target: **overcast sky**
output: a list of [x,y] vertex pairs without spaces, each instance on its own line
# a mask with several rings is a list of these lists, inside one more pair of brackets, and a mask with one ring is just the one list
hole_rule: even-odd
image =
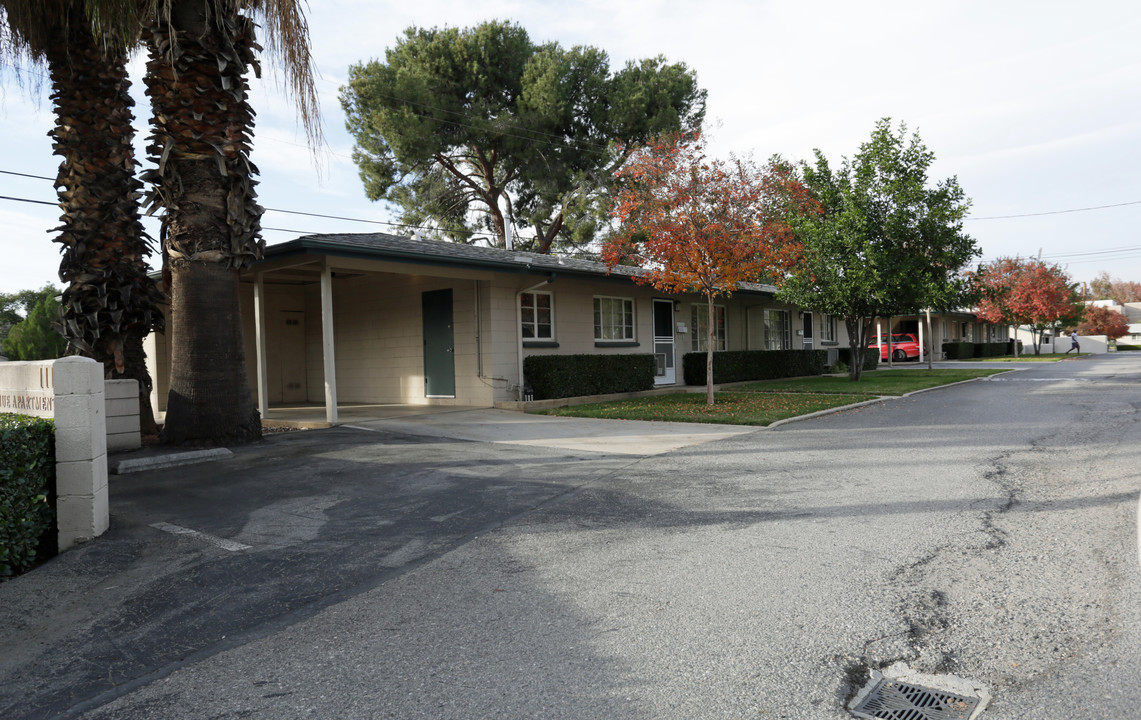
[[[470,26],[489,19],[516,20],[538,42],[596,46],[609,52],[612,67],[657,54],[690,65],[708,94],[708,118],[715,153],[805,159],[818,147],[835,163],[855,152],[881,116],[905,121],[937,156],[932,180],[955,175],[974,205],[967,228],[988,259],[1004,255],[1037,256],[1064,265],[1076,281],[1087,281],[1103,270],[1123,279],[1141,281],[1141,25],[1141,4],[1135,0],[896,2],[783,0],[779,2],[560,0],[556,2],[313,0],[308,12],[327,140],[318,170],[272,71],[252,91],[258,122],[253,159],[260,169],[259,199],[268,210],[263,219],[267,243],[283,242],[305,233],[388,231],[387,226],[286,214],[290,210],[376,221],[393,220],[387,208],[365,199],[337,95],[350,64],[380,57],[407,26]],[[54,177],[58,164],[46,135],[53,122],[46,90],[31,96],[8,78],[0,98],[0,196],[55,202],[52,182],[7,173]],[[0,293],[58,283],[58,245],[49,241],[59,213],[56,207],[0,199]],[[132,62],[140,163],[149,109],[141,92],[142,60]],[[157,238],[157,220],[147,219],[146,229]]]

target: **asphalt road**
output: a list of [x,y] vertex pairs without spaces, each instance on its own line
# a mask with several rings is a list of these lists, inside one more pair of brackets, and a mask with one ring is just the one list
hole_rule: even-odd
[[[644,457],[345,429],[300,433],[239,451],[232,460],[116,481],[112,533],[0,588],[0,717],[138,720],[156,718],[846,718],[844,706],[871,669],[902,659],[921,672],[950,673],[984,684],[994,697],[983,718],[1128,718],[1141,706],[1141,604],[1136,527],[1141,438],[1135,414],[1141,400],[1141,357],[1125,354],[1028,367],[1016,373]],[[151,527],[158,522],[193,529],[203,535],[176,535]]]

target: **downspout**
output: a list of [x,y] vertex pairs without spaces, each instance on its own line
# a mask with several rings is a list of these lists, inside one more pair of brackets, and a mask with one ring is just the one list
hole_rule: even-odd
[[523,343],[522,330],[521,295],[535,290],[546,285],[553,283],[555,276],[552,272],[547,279],[534,285],[518,290],[515,295],[517,346],[518,378],[518,388],[519,400],[523,401],[523,390],[525,382],[523,364]]
[[480,294],[480,280],[473,280],[474,290],[475,334],[477,357],[477,378],[483,378],[482,345],[482,336]]

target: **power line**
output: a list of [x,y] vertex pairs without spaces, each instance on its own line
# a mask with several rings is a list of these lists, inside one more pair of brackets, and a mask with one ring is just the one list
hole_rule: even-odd
[[58,203],[31,199],[0,195],[0,199],[21,202],[54,206],[58,206]]
[[[430,226],[415,225],[342,216],[288,210],[265,207],[265,211],[361,223],[374,224],[403,229],[434,231],[441,230]],[[1107,209],[1141,204],[1141,200],[1122,203],[1062,210],[1000,216],[975,217],[965,218],[965,220],[989,220],[1044,216]],[[52,181],[56,178],[6,170],[0,170],[0,174]],[[1076,257],[1094,254],[1111,254],[1118,251],[1114,249],[1084,253],[1055,254],[1045,257]],[[4,196],[0,196],[1,199],[49,205],[56,205],[56,203]],[[471,236],[476,235],[479,231],[455,230],[453,232],[466,232]],[[1141,247],[1127,247],[1120,250],[1141,250]],[[518,235],[520,239],[533,240],[537,238]]]
[[991,220],[1032,217],[1063,214],[1113,208],[1141,204],[1141,200],[1107,205],[1061,210],[1032,213],[1006,215],[1000,216],[972,217],[965,218],[965,220]]
[[[419,230],[431,232],[466,233],[470,238],[480,234],[480,231],[463,229],[447,230],[430,226],[416,225],[349,217],[279,209],[265,207],[264,211],[337,220],[381,225],[400,229]],[[6,200],[59,207],[60,203],[1,195],[0,200]],[[1,170],[2,174],[15,175],[37,179],[55,180],[47,177]],[[323,234],[325,233],[277,228],[263,228],[263,230],[271,230],[285,232],[296,232],[300,234]],[[515,235],[516,238],[524,240],[536,240],[536,236]]]

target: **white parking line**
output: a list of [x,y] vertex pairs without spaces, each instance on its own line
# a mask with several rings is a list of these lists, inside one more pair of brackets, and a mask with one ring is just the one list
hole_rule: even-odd
[[164,522],[160,522],[149,525],[153,528],[176,535],[187,535],[232,552],[251,549],[252,546],[221,538],[187,528]]

